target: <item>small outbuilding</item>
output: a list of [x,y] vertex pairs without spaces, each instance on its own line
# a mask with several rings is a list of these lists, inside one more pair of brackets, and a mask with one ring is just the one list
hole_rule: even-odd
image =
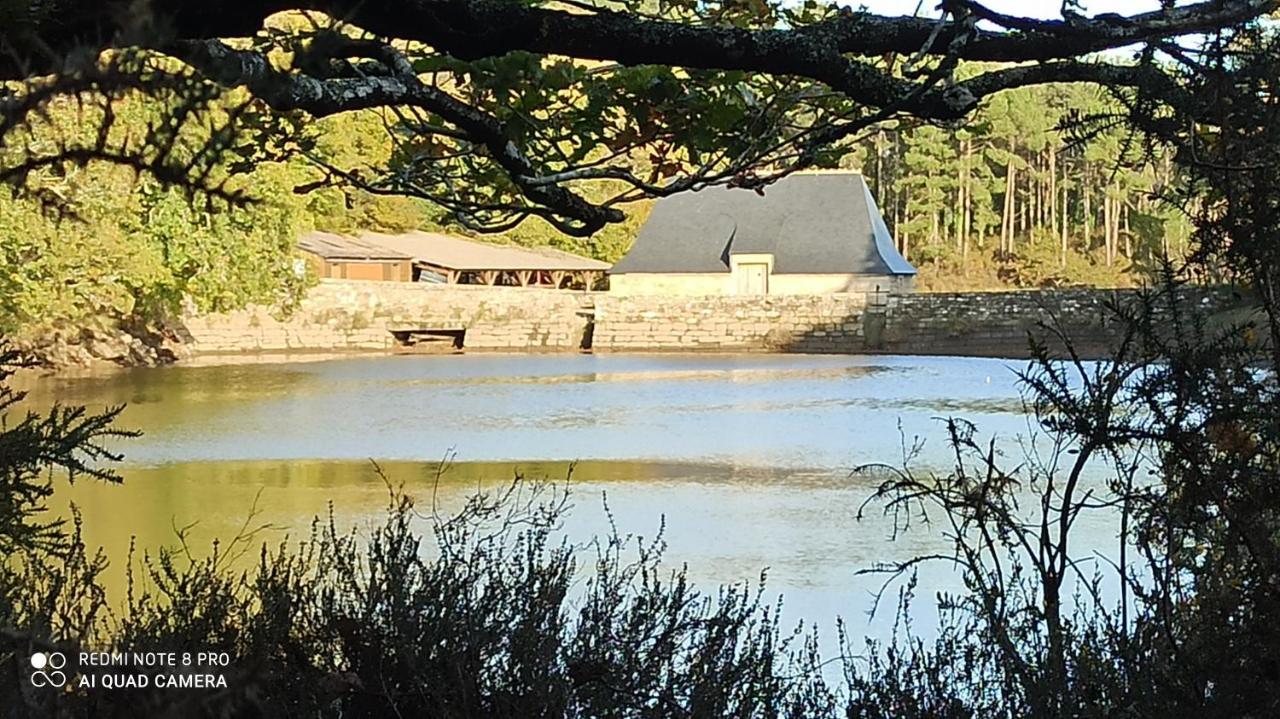
[[849,172],[818,172],[793,174],[757,191],[717,186],[658,200],[629,253],[610,269],[610,291],[623,294],[677,295],[732,295],[817,294],[859,292],[901,293],[910,291],[916,270],[901,256],[862,175]]
[[410,255],[354,237],[316,231],[305,234],[298,239],[298,247],[319,277],[326,278],[409,282],[412,277],[412,259]]
[[414,231],[396,235],[369,232],[361,235],[363,241],[412,258],[414,281],[463,284],[500,285],[528,287],[593,289],[603,279],[609,267],[608,263],[545,247],[534,248],[491,244],[455,236],[428,232]]

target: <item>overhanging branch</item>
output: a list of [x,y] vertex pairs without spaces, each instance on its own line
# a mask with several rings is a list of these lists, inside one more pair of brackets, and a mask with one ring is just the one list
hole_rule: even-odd
[[174,42],[167,51],[216,81],[229,86],[244,85],[260,100],[278,111],[301,110],[320,118],[343,112],[393,106],[412,106],[427,110],[466,134],[472,141],[485,147],[490,157],[504,169],[529,200],[555,210],[576,223],[560,223],[560,229],[573,234],[589,235],[610,222],[619,222],[625,217],[618,209],[595,206],[561,185],[530,182],[539,172],[509,137],[500,120],[420,81],[396,50],[382,44],[354,41],[346,49],[363,56],[377,58],[393,71],[390,75],[324,79],[278,71],[262,53],[235,49],[220,40],[187,41]]

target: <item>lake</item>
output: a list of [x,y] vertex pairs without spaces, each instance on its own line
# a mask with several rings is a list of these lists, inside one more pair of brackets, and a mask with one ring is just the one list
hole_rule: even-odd
[[[84,482],[58,492],[57,512],[73,501],[82,511],[89,543],[103,546],[113,563],[109,580],[118,584],[131,538],[144,550],[174,543],[175,528],[187,527],[194,547],[234,535],[254,512],[251,525],[270,524],[266,538],[306,534],[312,518],[332,510],[344,525],[368,526],[386,506],[387,490],[370,460],[420,500],[450,511],[478,488],[496,488],[515,475],[566,482],[573,504],[561,530],[566,540],[580,545],[608,531],[610,513],[621,532],[653,537],[662,527],[669,565],[683,566],[702,589],[768,576],[768,596],[785,595],[784,617],[828,626],[838,614],[872,634],[884,634],[891,618],[884,611],[867,625],[870,596],[881,580],[854,574],[869,565],[947,548],[938,534],[920,528],[889,542],[890,524],[874,512],[861,522],[855,516],[879,480],[852,470],[870,462],[901,464],[905,448],[923,442],[915,467],[947,470],[949,455],[940,418],[957,415],[975,422],[1015,458],[1031,426],[1018,392],[1019,361],[941,357],[754,355],[482,355],[388,356],[210,366],[146,368],[93,377],[55,376],[24,380],[37,406],[55,401],[100,407],[127,404],[119,424],[145,434],[117,445],[125,454],[123,487]],[[921,573],[921,622],[929,625],[933,592],[960,590],[956,577],[939,565]],[[1081,552],[1108,551],[1117,540],[1105,518],[1086,517]]]

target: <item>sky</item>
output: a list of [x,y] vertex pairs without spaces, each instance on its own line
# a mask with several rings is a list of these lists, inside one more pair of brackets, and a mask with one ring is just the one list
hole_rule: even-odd
[[[1061,0],[987,0],[984,4],[993,10],[1006,14],[1029,17],[1050,18],[1060,18]],[[1086,15],[1113,13],[1127,15],[1159,9],[1159,2],[1155,0],[1083,0]],[[921,0],[853,0],[849,6],[865,5],[873,13],[888,15],[913,15]],[[936,0],[923,0],[921,15],[936,16]]]

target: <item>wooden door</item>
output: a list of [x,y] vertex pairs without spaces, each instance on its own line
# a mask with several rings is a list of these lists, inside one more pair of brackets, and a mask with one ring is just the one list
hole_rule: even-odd
[[768,265],[764,263],[743,263],[738,265],[739,275],[739,293],[747,295],[764,295],[768,293]]

